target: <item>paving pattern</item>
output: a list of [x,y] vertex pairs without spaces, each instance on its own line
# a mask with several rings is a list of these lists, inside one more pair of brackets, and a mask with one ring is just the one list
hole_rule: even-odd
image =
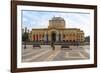
[[22,62],[35,62],[50,61],[57,61],[72,60],[82,60],[89,59],[89,49],[86,49],[88,48],[84,46],[84,48],[80,48],[80,47],[75,49],[75,47],[72,47],[72,49],[66,48],[62,49],[58,47],[55,48],[55,50],[52,50],[52,48],[46,46],[46,49],[45,46],[42,48],[37,48],[39,47],[33,48],[30,46],[29,45],[27,49],[23,49],[22,47]]

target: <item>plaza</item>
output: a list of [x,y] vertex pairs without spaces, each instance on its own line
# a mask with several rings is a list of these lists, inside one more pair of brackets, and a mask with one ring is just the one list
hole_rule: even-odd
[[89,49],[90,49],[89,45],[79,46],[69,46],[69,48],[61,48],[61,45],[55,45],[55,49],[54,51],[50,45],[41,45],[41,49],[40,47],[34,47],[33,49],[33,45],[26,45],[26,49],[23,48],[24,46],[23,44],[22,48],[22,62],[38,62],[53,61],[60,61],[75,60],[84,60],[89,59]]
[[52,61],[58,61],[75,60],[84,60],[89,59],[90,55],[89,51],[90,48],[89,41],[88,44],[86,43],[85,38],[85,33],[82,29],[78,28],[69,28],[66,23],[65,19],[61,17],[52,17],[48,22],[48,27],[46,28],[33,28],[29,31],[26,27],[24,32],[24,29],[22,32],[23,37],[22,40],[23,40],[22,43],[22,57],[21,55],[22,59],[22,62],[35,62]]

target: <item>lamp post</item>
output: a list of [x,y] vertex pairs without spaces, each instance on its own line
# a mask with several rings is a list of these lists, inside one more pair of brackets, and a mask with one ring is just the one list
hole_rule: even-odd
[[24,32],[25,38],[24,45],[24,49],[26,49],[26,45],[27,35],[27,28],[25,28],[25,34]]
[[24,45],[24,49],[26,49],[26,41],[25,39]]
[[77,34],[77,49],[78,47],[78,32]]

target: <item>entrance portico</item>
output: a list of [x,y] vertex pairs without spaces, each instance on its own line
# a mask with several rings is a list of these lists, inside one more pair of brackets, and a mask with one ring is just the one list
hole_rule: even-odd
[[54,32],[52,32],[51,38],[52,40],[51,41],[55,42],[56,40],[56,33]]
[[[61,38],[59,36],[60,32],[59,34],[59,30],[54,29],[50,29],[47,34],[48,34],[48,38],[47,36],[48,40],[49,41],[51,42],[52,40],[54,42],[58,42]],[[46,41],[47,41],[47,40],[46,40]]]

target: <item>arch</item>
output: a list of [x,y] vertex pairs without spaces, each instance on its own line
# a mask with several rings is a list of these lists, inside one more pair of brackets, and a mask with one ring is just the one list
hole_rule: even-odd
[[56,42],[56,34],[57,33],[53,32],[51,34],[51,40],[52,42]]

